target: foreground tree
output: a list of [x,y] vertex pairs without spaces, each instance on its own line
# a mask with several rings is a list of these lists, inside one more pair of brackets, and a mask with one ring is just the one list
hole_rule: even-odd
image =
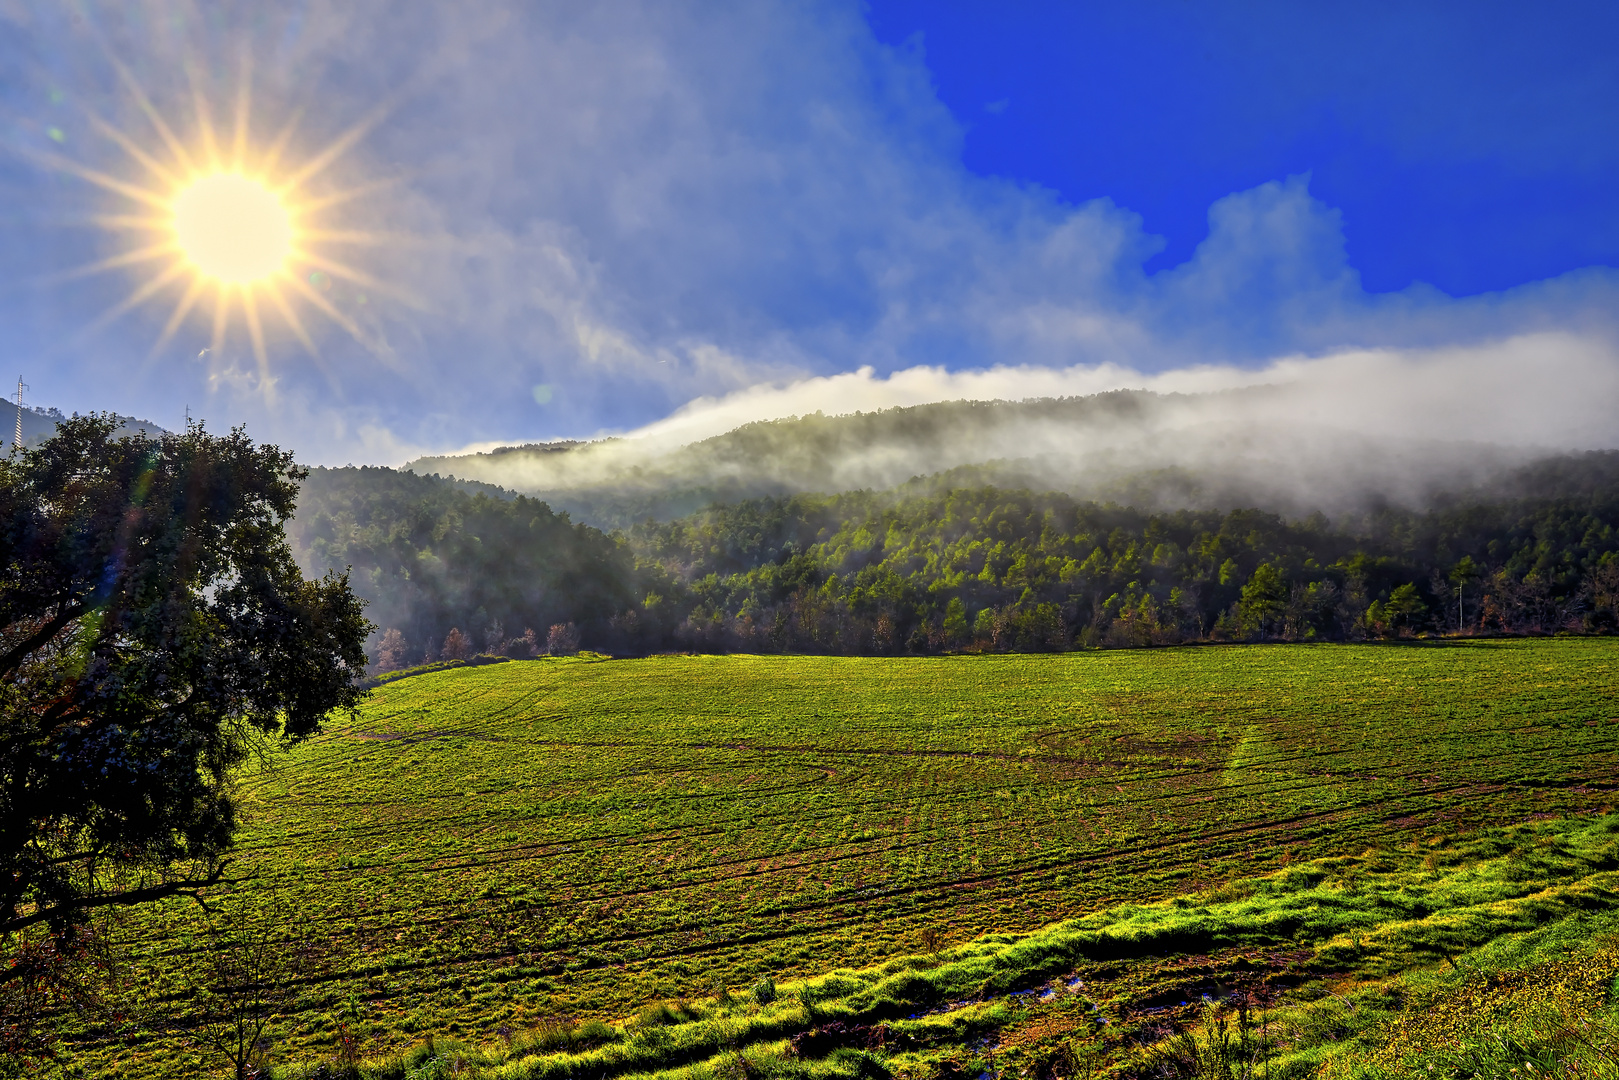
[[180,435],[113,439],[111,419],[74,417],[44,445],[0,460],[0,937],[12,962],[0,971],[0,985],[31,976],[15,961],[48,935],[61,956],[91,912],[190,892],[219,880],[238,820],[229,777],[260,739],[306,739],[333,710],[352,712],[361,699],[368,623],[342,575],[307,582],[299,572],[282,535],[304,473],[277,447],[256,445],[240,430],[216,438],[197,426]]

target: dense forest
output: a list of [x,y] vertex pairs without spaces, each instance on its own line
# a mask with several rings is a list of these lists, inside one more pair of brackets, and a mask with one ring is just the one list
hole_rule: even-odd
[[[451,658],[479,651],[501,652],[530,647],[523,634],[537,626],[542,639],[549,626],[574,624],[600,642],[613,615],[636,608],[643,596],[633,556],[622,541],[572,521],[535,499],[491,496],[493,489],[469,490],[472,485],[378,467],[313,469],[304,483],[297,514],[286,531],[304,568],[352,568],[351,588],[368,603],[367,616],[385,632],[391,630],[384,667],[418,663],[444,655],[447,637]],[[374,664],[385,650],[381,636],[370,650]]]
[[1331,521],[1319,514],[1295,521],[1260,509],[1154,512],[1051,493],[918,482],[889,491],[755,498],[610,534],[573,522],[537,500],[470,491],[449,481],[374,468],[313,471],[290,534],[308,570],[353,566],[355,591],[373,602],[369,615],[391,636],[382,666],[484,650],[517,654],[582,645],[619,653],[673,649],[899,653],[971,648],[1026,650],[1140,646],[1200,640],[1349,640],[1434,633],[1609,632],[1619,626],[1619,451],[1549,458],[1501,478],[1493,487],[1451,493],[1422,512],[1389,507]]

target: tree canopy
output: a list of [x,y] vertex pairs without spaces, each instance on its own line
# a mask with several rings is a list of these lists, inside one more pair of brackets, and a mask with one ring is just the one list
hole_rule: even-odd
[[256,445],[240,430],[214,437],[196,425],[182,434],[115,438],[112,417],[75,417],[62,423],[53,439],[0,460],[0,933],[9,935],[37,926],[67,932],[93,908],[161,898],[215,879],[238,822],[228,774],[262,737],[300,740],[318,731],[329,712],[356,709],[369,624],[343,575],[305,580],[282,534],[304,474],[280,448]]

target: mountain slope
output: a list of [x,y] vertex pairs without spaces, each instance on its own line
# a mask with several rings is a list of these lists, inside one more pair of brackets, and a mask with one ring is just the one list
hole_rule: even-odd
[[[35,447],[55,434],[58,421],[64,417],[58,410],[50,409],[43,412],[24,407],[21,411],[24,446]],[[165,434],[166,430],[151,422],[133,417],[113,414],[118,424],[113,436],[121,437],[139,433],[154,436]],[[0,440],[8,450],[15,436],[18,408],[14,403],[0,400]]]

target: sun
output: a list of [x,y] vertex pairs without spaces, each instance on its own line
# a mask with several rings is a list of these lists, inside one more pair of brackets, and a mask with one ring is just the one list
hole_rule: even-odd
[[309,309],[317,311],[379,356],[386,353],[361,323],[373,295],[420,307],[412,295],[332,254],[331,248],[384,245],[401,239],[347,227],[333,221],[356,201],[389,185],[386,181],[333,190],[312,183],[360,141],[387,111],[383,106],[350,127],[332,142],[302,160],[288,160],[296,131],[292,122],[267,141],[255,137],[247,78],[241,79],[231,132],[216,129],[212,104],[194,87],[190,130],[183,130],[163,115],[124,66],[114,64],[144,123],[129,131],[86,112],[87,124],[125,154],[122,168],[93,168],[49,150],[34,153],[44,164],[86,180],[116,205],[90,218],[91,223],[128,239],[122,252],[58,276],[72,278],[118,271],[139,279],[129,293],[85,328],[86,334],[144,304],[173,296],[168,319],[151,350],[158,355],[193,314],[211,314],[210,364],[218,363],[237,323],[245,327],[267,396],[273,392],[267,315],[274,319],[326,370],[305,320]]
[[290,214],[278,195],[257,179],[229,172],[202,177],[180,191],[173,203],[173,234],[180,251],[198,272],[219,282],[234,285],[251,285],[282,272],[294,249],[294,231]]

